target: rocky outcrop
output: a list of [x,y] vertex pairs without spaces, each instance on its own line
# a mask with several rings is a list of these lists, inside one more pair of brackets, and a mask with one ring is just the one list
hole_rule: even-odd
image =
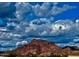
[[49,56],[53,57],[57,57],[55,56],[59,57],[64,56],[68,56],[69,52],[70,54],[70,49],[67,48],[68,49],[64,48],[66,49],[63,49],[51,42],[45,41],[46,40],[41,40],[33,39],[31,43],[28,44],[23,46],[23,47],[18,48],[14,51],[14,55],[13,53],[9,55],[23,56],[34,57],[51,57]]
[[22,57],[20,56],[25,57],[64,57],[68,56],[71,52],[71,49],[67,47],[68,48],[61,48],[52,42],[50,42],[43,40],[39,39],[41,40],[37,39],[33,39],[31,43],[25,45],[16,49],[17,50],[7,52],[0,54],[2,56],[7,56],[11,57],[12,55],[12,57],[17,56]]

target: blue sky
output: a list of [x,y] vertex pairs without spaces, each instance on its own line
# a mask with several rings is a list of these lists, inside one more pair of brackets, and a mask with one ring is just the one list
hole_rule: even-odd
[[[71,19],[73,19],[73,16],[75,16],[77,19],[79,15],[78,14],[79,11],[79,8],[78,7],[79,7],[79,3],[77,2],[74,3],[74,2],[60,2],[57,4],[57,6],[63,6],[64,4],[67,4],[71,6],[77,6],[77,8],[74,9],[73,10],[70,10],[63,13],[59,15],[58,15],[58,18],[67,18],[67,17]],[[3,10],[0,10],[0,16],[1,18],[6,16],[9,15],[9,14],[12,15],[12,14],[9,13],[15,12],[15,9],[16,9],[14,5],[15,3],[12,3],[9,5],[7,6],[0,4],[1,5],[0,8],[2,8]],[[31,2],[30,4],[32,4],[32,5],[40,4],[41,5],[43,2]],[[50,3],[50,5],[53,5],[53,3]],[[6,11],[6,8],[7,8],[7,11]],[[70,17],[67,16],[70,15]],[[60,16],[62,15],[63,17]],[[5,15],[3,16],[3,14]],[[2,3],[5,4],[5,3]],[[67,15],[67,14],[69,14]]]
[[[75,2],[61,2],[57,4],[57,6],[61,6],[60,7],[64,5],[65,4],[72,6],[74,6],[78,7],[70,10],[68,10],[64,12],[54,16],[55,18],[55,20],[62,19],[67,19],[74,20],[79,18],[79,13],[78,15],[79,11],[79,3],[77,2],[73,3]],[[0,9],[1,7],[0,14],[0,18],[5,18],[6,17],[11,18],[16,17],[13,13],[15,12],[16,8],[14,5],[15,5],[15,3],[11,3],[10,5],[5,6],[6,3],[1,3],[0,6],[1,4]],[[33,15],[34,16],[27,15],[27,19],[28,17],[30,21],[31,20],[34,18],[39,18],[37,17]],[[33,5],[40,4],[40,6],[43,2],[31,2],[33,3],[29,3]],[[54,3],[50,3],[51,7],[53,4]],[[2,22],[5,23],[5,21]],[[6,20],[7,22],[7,19]],[[1,24],[2,24],[2,23],[1,22]]]
[[[0,51],[3,51],[12,49],[17,47],[18,42],[20,42],[20,44],[23,44],[23,42],[27,42],[27,43],[32,40],[32,37],[41,38],[45,40],[57,42],[59,42],[57,43],[61,45],[60,46],[68,45],[72,45],[70,44],[77,46],[76,43],[77,42],[79,42],[79,3],[77,2],[51,2],[43,3],[45,2],[40,2],[24,3],[15,3],[9,2],[7,3],[0,3]],[[60,44],[62,43],[64,43],[64,44]]]

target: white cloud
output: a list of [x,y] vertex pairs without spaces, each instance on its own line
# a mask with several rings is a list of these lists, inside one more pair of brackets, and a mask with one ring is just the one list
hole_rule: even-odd
[[78,19],[74,22],[79,23],[79,19]]
[[39,34],[41,35],[46,35],[47,33],[47,31],[43,31],[43,32]]
[[51,33],[53,33],[54,36],[55,34],[58,35],[61,33],[65,33],[70,31],[71,30],[74,23],[72,21],[68,20],[57,20],[59,21],[54,21],[56,22],[51,25],[52,30]]
[[32,11],[32,5],[30,3],[24,2],[18,2],[14,5],[16,6],[16,10],[15,14],[18,19],[20,20],[24,18],[25,18],[25,14],[27,14],[27,13]]
[[52,10],[51,8],[49,15],[56,15],[68,10],[75,8],[77,8],[75,6],[63,5],[63,7],[59,7],[55,5],[56,6],[52,6]]
[[[37,4],[36,5],[32,5],[29,3],[16,3],[15,7],[16,5],[16,11],[17,9],[16,13],[16,17],[20,19],[21,18],[23,18],[25,14],[30,13],[30,12],[34,14],[39,17],[46,17],[56,15],[68,10],[75,8],[76,8],[76,6],[72,6],[65,4],[61,7],[58,7],[57,4],[59,3],[55,2],[55,3],[46,2],[41,5]],[[50,5],[53,4],[52,6]],[[22,16],[23,14],[23,17]]]
[[7,28],[3,27],[4,28],[0,28],[0,32],[7,32],[8,31]]
[[29,25],[30,25],[30,29],[35,30],[33,31],[37,31],[38,28],[38,30],[42,29],[42,30],[47,27],[48,27],[49,24],[50,26],[50,20],[49,20],[45,18],[39,18],[41,19],[36,19],[32,21],[31,21]]
[[26,41],[20,41],[22,42],[17,42],[16,45],[16,47],[22,46],[26,44],[28,44],[28,42]]
[[78,42],[79,40],[79,38],[76,38],[72,41],[74,42]]
[[11,24],[14,25],[15,25],[15,30],[14,31],[9,33],[10,32],[5,32],[7,33],[3,32],[5,33],[1,32],[0,35],[1,33],[0,38],[7,39],[5,38],[12,39],[10,38],[14,39],[12,38],[18,38],[24,36],[22,35],[27,35],[25,36],[30,35],[39,35],[37,36],[42,35],[47,35],[48,36],[53,35],[51,36],[56,35],[54,36],[59,35],[62,33],[62,34],[67,33],[71,33],[76,32],[72,35],[77,35],[79,33],[78,30],[79,32],[78,26],[75,25],[79,22],[75,22],[75,23],[70,20],[59,20],[51,23],[51,19],[50,21],[51,18],[38,18],[40,19],[36,19],[32,20],[29,24],[27,21],[23,21],[20,23],[16,25],[13,23]]
[[[38,19],[34,19],[34,20],[30,22],[29,27],[26,27],[25,32],[26,30],[26,33],[30,32],[28,33],[31,34],[33,33],[35,35],[56,35],[58,32],[58,36],[60,33],[65,33],[71,30],[73,26],[74,23],[72,21],[68,20],[60,20],[56,21],[53,23],[51,23],[51,20],[46,18],[42,18]],[[27,34],[27,35],[28,35],[29,34]]]

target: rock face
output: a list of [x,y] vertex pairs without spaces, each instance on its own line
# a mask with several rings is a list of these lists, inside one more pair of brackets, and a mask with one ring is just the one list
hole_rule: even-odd
[[31,43],[28,44],[23,46],[24,47],[17,48],[14,52],[9,55],[14,56],[22,56],[26,57],[24,56],[31,57],[51,57],[49,56],[54,57],[68,56],[69,52],[70,54],[70,49],[69,48],[67,49],[68,48],[63,49],[53,43],[43,40],[39,40],[33,39]]

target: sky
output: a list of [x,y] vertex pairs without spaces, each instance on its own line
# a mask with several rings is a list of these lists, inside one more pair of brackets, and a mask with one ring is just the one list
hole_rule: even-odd
[[[79,11],[79,5],[78,7],[79,3],[77,2],[73,3],[75,2],[61,2],[57,4],[57,6],[61,6],[60,7],[64,5],[65,4],[72,6],[76,6],[78,8],[74,8],[70,10],[68,10],[64,12],[60,13],[56,15],[54,15],[54,20],[56,20],[63,19],[61,20],[69,19],[74,21],[79,18],[79,13],[78,15]],[[17,11],[14,10],[16,10],[16,6],[14,5],[17,3],[0,3],[1,6],[0,7],[1,8],[0,11],[0,19],[3,18],[14,18],[17,17],[13,14]],[[31,15],[26,14],[28,19],[33,20],[35,18],[39,18],[41,17],[37,17],[34,15],[31,16]],[[7,21],[7,19],[2,19],[4,20],[0,20],[0,25],[3,26],[1,25],[5,26]],[[36,5],[37,4],[42,5],[44,3],[42,2],[33,2],[29,4]],[[54,4],[50,2],[50,6],[52,6]],[[53,17],[52,15],[51,17]],[[48,18],[49,18],[49,17],[48,16]]]
[[79,25],[79,3],[77,2],[26,2],[28,3],[22,2],[17,2],[19,3],[13,2],[15,3],[11,2],[7,2],[5,3],[0,3],[0,51],[2,51],[11,50],[16,48],[20,45],[28,44],[33,38],[39,38],[45,40],[54,42],[61,47],[64,46],[68,46],[72,45],[77,46],[79,45],[78,42],[79,44],[79,27],[78,29]]

